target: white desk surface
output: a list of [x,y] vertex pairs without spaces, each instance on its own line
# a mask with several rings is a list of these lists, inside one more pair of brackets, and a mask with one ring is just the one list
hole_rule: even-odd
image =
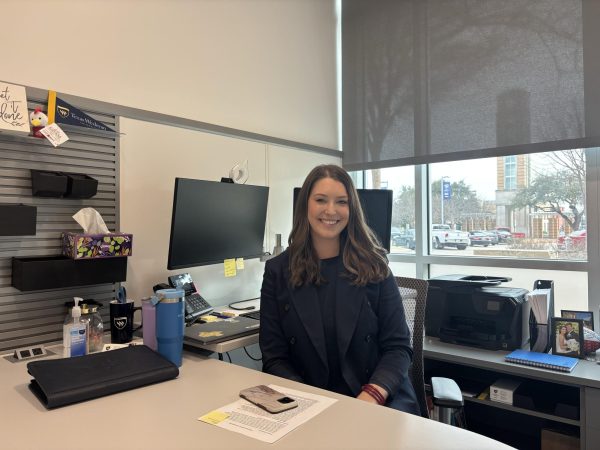
[[[193,354],[184,353],[184,361],[177,379],[52,410],[46,410],[28,388],[30,379],[25,362],[11,363],[0,357],[0,449],[127,449],[190,449],[194,448],[221,449],[239,448],[248,449],[270,448],[277,449],[384,449],[509,449],[505,445],[474,433],[329,392],[253,370]],[[253,385],[270,383],[334,397],[340,400],[319,415],[273,444],[269,444],[198,421],[198,417],[238,399],[238,391]]]

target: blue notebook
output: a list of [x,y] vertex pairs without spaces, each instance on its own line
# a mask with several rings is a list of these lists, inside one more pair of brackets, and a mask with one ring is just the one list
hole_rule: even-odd
[[504,358],[508,362],[542,368],[566,372],[571,372],[578,362],[579,360],[576,358],[550,354],[520,350],[516,350],[509,354]]

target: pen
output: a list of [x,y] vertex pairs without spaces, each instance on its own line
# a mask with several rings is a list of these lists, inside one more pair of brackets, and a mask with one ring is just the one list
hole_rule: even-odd
[[126,290],[125,288],[121,286],[118,290],[117,293],[117,299],[119,303],[125,303],[126,301]]
[[212,311],[211,315],[219,318],[226,319],[230,319],[236,316],[229,315],[225,313],[213,312]]

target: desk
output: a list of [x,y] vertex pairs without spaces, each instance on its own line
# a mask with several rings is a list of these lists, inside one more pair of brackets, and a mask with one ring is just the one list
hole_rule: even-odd
[[[197,355],[184,353],[184,360],[178,379],[125,392],[53,410],[47,411],[28,389],[29,377],[24,362],[12,363],[0,358],[0,396],[2,403],[0,410],[0,447],[10,449],[128,449],[184,449],[197,448],[220,449],[238,448],[249,449],[296,449],[300,448],[335,449],[380,449],[385,448],[420,449],[427,448],[497,450],[510,448],[502,444],[470,432],[277,377]],[[198,421],[199,416],[236,400],[241,389],[253,385],[271,383],[338,398],[339,401],[319,415],[272,445]]]
[[[541,428],[556,426],[580,433],[580,450],[590,450],[600,448],[600,365],[590,361],[580,360],[571,373],[566,373],[505,362],[503,357],[510,352],[502,351],[490,351],[465,346],[443,343],[436,338],[426,337],[424,343],[425,375],[447,376],[455,379],[460,386],[462,381],[468,382],[479,381],[489,384],[499,378],[506,376],[526,381],[534,388],[540,388],[549,398],[561,393],[571,393],[579,417],[569,418],[554,412],[532,410],[474,398],[465,398],[465,410],[473,409],[481,417],[490,412],[491,417],[494,413],[499,416],[496,423],[501,435],[511,438],[512,434],[523,430],[511,429],[510,416],[514,416],[519,428],[523,428],[525,422]],[[528,448],[536,448],[532,444]]]
[[184,340],[184,344],[193,347],[217,353],[219,354],[219,359],[222,360],[222,354],[239,348],[250,346],[259,342],[259,332],[257,332],[243,337],[232,339],[220,343],[210,344],[202,344],[189,340]]

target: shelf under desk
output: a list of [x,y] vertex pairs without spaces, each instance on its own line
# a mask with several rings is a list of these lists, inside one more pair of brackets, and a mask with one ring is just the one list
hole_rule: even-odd
[[465,408],[469,408],[469,404],[485,407],[536,418],[542,421],[548,421],[573,427],[579,430],[581,449],[586,450],[597,448],[600,438],[600,426],[596,423],[600,413],[600,365],[592,361],[580,360],[571,373],[567,373],[506,362],[504,358],[510,351],[493,351],[442,342],[438,339],[425,336],[424,344],[425,373],[433,369],[437,376],[450,376],[463,373],[469,382],[479,377],[483,384],[489,386],[489,380],[506,376],[517,378],[541,387],[552,387],[556,388],[548,395],[555,395],[557,390],[573,391],[577,398],[573,399],[579,407],[579,419],[573,419],[550,413],[475,398],[465,397]]

